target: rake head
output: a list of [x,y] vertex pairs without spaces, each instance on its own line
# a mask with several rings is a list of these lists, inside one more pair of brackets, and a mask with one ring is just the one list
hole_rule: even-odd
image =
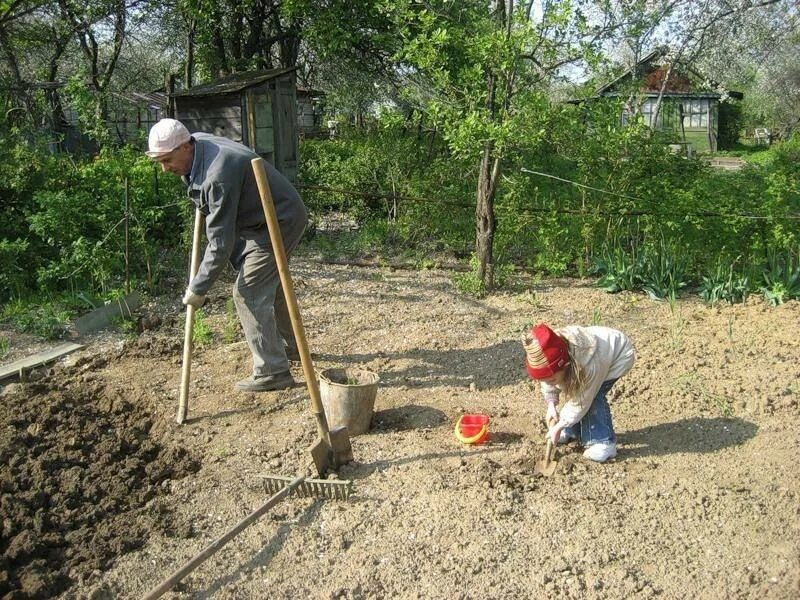
[[[351,480],[327,480],[306,478],[291,492],[301,497],[309,497],[333,499],[346,499],[350,496],[353,486]],[[271,494],[277,493],[291,482],[294,478],[274,475],[263,475],[265,489]]]

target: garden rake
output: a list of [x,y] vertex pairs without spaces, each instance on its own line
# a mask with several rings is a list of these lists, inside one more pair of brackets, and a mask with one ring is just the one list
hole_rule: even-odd
[[[332,479],[328,480],[305,478],[299,484],[291,489],[297,496],[332,499],[340,499],[344,500],[348,498],[352,492],[352,481]],[[276,493],[287,487],[292,485],[295,480],[291,477],[266,474],[262,476],[265,489],[270,493]]]

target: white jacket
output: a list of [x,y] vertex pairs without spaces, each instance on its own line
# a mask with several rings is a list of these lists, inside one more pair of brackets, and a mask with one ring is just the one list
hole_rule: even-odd
[[[585,327],[577,326],[568,326],[555,331],[569,341],[571,358],[583,369],[585,379],[583,387],[575,397],[568,397],[561,411],[558,425],[563,428],[573,425],[582,419],[589,409],[595,396],[605,381],[618,378],[626,374],[633,366],[636,356],[634,347],[630,339],[622,332],[608,327],[596,326]],[[541,382],[541,389],[546,399],[557,398],[562,391],[561,387]]]

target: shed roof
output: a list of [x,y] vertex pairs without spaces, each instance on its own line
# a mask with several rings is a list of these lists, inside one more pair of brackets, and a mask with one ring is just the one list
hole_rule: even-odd
[[243,72],[234,74],[203,85],[196,86],[185,90],[177,91],[173,93],[173,97],[199,97],[219,95],[234,93],[260,84],[290,72],[294,71],[298,67],[290,67],[267,70]]
[[167,94],[161,91],[154,91],[149,93],[139,92],[131,92],[126,95],[116,94],[120,97],[127,100],[132,103],[136,104],[143,103],[149,107],[162,109],[168,105],[168,98]]

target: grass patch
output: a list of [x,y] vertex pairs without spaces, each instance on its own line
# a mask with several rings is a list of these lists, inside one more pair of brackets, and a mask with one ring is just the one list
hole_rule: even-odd
[[227,344],[231,344],[235,342],[237,338],[238,328],[239,324],[235,309],[233,298],[228,298],[226,302],[226,318],[222,333],[223,341]]
[[203,312],[200,310],[195,311],[192,334],[193,343],[197,345],[204,345],[210,343],[213,339],[213,331],[206,321]]
[[61,339],[67,335],[70,322],[75,313],[73,308],[57,299],[53,299],[40,303],[31,303],[21,300],[15,300],[8,303],[4,306],[0,318],[20,331],[33,334],[46,340]]

